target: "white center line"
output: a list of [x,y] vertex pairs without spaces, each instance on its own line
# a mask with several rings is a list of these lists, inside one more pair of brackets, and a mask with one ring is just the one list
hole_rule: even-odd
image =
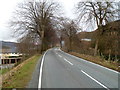
[[65,61],[72,65],[73,65],[71,62],[64,58]]
[[63,56],[59,55],[57,56],[61,57]]
[[83,73],[93,80],[100,85],[108,90],[111,90],[108,88],[104,85],[95,79],[91,76],[87,74],[87,73],[82,70],[80,71]]
[[75,56],[67,53],[63,51],[60,49],[61,53],[62,51],[63,53],[75,58],[83,61],[87,63],[89,63],[97,66],[108,70],[116,73],[119,74],[119,72],[108,68],[100,65],[98,64],[92,63],[94,62],[86,61],[86,60]]

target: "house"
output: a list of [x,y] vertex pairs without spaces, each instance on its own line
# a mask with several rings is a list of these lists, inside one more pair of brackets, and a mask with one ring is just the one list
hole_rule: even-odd
[[22,56],[23,55],[18,52],[16,43],[12,42],[8,42],[0,41],[0,65],[3,65],[14,64],[20,61],[22,57]]

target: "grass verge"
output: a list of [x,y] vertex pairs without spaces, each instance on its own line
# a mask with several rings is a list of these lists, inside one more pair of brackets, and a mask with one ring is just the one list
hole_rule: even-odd
[[100,56],[93,56],[82,54],[81,54],[74,52],[69,52],[69,54],[79,57],[91,62],[101,65],[114,70],[119,71],[119,66],[118,62],[114,61],[108,61],[99,57]]
[[[2,88],[25,88],[30,80],[32,76],[32,74],[35,68],[36,64],[40,57],[40,55],[36,55],[28,59],[19,65],[17,67],[19,68],[15,68],[15,72],[12,72],[14,73],[10,76],[9,77],[9,78],[4,81],[3,80]],[[14,68],[13,69],[14,71]]]
[[2,69],[0,70],[0,74],[4,74],[8,72],[9,71],[11,70],[8,68],[4,69]]

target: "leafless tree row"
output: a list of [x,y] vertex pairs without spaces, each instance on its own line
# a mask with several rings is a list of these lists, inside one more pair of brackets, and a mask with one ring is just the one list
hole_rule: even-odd
[[59,4],[52,2],[48,2],[45,0],[43,0],[38,1],[29,1],[19,5],[18,9],[15,11],[15,15],[16,15],[12,21],[11,22],[11,26],[15,31],[18,36],[18,34],[26,36],[28,34],[34,35],[32,34],[35,33],[38,35],[39,35],[41,44],[41,52],[42,52],[45,40],[45,34],[48,30],[52,28],[52,30],[54,25],[56,21],[56,20],[58,17],[57,13],[59,12]]
[[[15,10],[15,15],[13,19],[11,21],[11,28],[15,30],[15,36],[22,35],[19,37],[24,37],[29,36],[34,38],[35,41],[36,39],[35,37],[37,37],[37,41],[40,43],[39,49],[40,47],[40,53],[45,50],[51,47],[56,46],[57,46],[59,43],[61,47],[67,46],[66,41],[68,44],[67,48],[68,48],[68,51],[73,51],[73,45],[76,44],[75,46],[80,46],[79,48],[81,48],[80,44],[81,41],[77,35],[79,31],[83,31],[82,30],[79,24],[79,23],[83,22],[82,23],[90,28],[92,26],[97,27],[97,29],[93,39],[95,43],[94,48],[94,55],[96,56],[98,53],[98,51],[104,51],[100,50],[100,44],[102,39],[107,41],[108,42],[110,41],[102,36],[108,32],[108,29],[105,28],[105,25],[118,19],[118,14],[120,11],[118,7],[117,6],[118,3],[112,2],[108,2],[105,0],[104,0],[101,2],[97,2],[96,0],[93,2],[78,2],[75,8],[76,10],[76,14],[78,15],[77,20],[72,20],[63,16],[61,16],[61,10],[59,10],[63,7],[60,7],[59,3],[58,3],[51,1],[52,2],[45,0],[40,0],[34,1],[28,1],[18,5],[18,7],[16,11]],[[106,43],[102,43],[106,45],[101,45],[102,48],[104,48],[105,48],[107,44]],[[108,37],[106,38],[109,38],[109,34]],[[25,40],[24,38],[23,41]],[[76,43],[77,42],[78,42],[80,43]]]

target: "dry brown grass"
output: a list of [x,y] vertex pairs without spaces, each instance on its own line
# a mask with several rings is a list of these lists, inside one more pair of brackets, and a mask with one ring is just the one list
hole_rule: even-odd
[[114,61],[108,61],[104,59],[100,58],[102,57],[97,56],[93,56],[82,54],[81,54],[74,52],[70,52],[68,53],[78,57],[82,58],[88,61],[94,62],[95,63],[106,67],[114,70],[119,71],[119,67],[118,62]]

